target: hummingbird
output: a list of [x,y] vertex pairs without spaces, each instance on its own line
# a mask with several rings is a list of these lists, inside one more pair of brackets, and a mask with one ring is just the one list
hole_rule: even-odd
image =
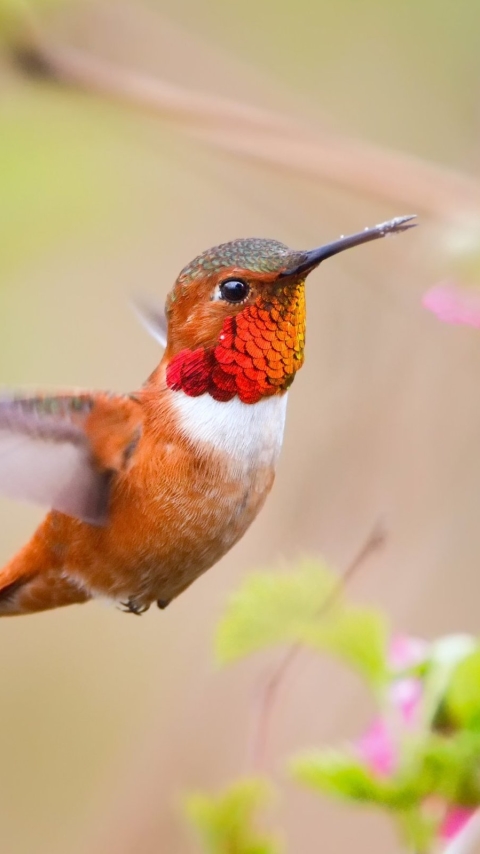
[[402,216],[308,251],[296,251],[273,239],[244,238],[221,244],[202,253],[182,270],[166,300],[165,314],[148,310],[145,323],[166,346],[161,361],[140,390],[127,395],[98,391],[68,391],[56,394],[16,395],[0,397],[0,492],[13,498],[37,502],[51,509],[28,542],[0,571],[0,616],[27,614],[104,597],[133,614],[143,614],[155,601],[163,609],[233,547],[255,519],[271,489],[283,438],[288,391],[305,358],[305,279],[324,260],[346,249],[412,228],[414,216]]

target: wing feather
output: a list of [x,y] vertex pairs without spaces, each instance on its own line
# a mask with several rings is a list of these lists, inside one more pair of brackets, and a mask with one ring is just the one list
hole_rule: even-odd
[[136,313],[142,324],[153,338],[160,344],[162,348],[166,348],[168,325],[164,310],[152,300],[142,297],[134,300],[132,304]]
[[[120,396],[82,394],[42,397],[0,397],[0,492],[9,497],[45,505],[93,524],[103,524],[106,520],[112,475],[131,459],[134,446],[140,435],[141,419],[139,409],[131,399]],[[98,425],[114,434],[115,456],[103,458],[97,447]],[[100,433],[105,447],[104,432]]]

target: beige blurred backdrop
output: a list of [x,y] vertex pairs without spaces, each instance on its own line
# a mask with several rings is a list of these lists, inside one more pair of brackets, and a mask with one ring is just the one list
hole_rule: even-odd
[[[32,7],[50,44],[72,49],[195,92],[211,93],[284,115],[293,135],[301,128],[351,143],[354,179],[341,181],[333,166],[341,146],[331,145],[323,177],[298,163],[298,153],[287,150],[284,169],[278,161],[283,129],[262,144],[262,156],[232,151],[249,133],[235,126],[214,144],[199,122],[113,102],[99,93],[24,74],[12,59],[6,26],[0,60],[0,383],[5,387],[95,387],[124,390],[138,387],[159,359],[160,349],[137,323],[128,300],[146,292],[162,302],[179,269],[204,247],[241,236],[273,237],[305,249],[398,214],[419,213],[419,230],[347,253],[327,263],[308,280],[307,359],[291,391],[284,449],[274,490],[262,514],[241,543],[164,613],[153,609],[140,620],[98,603],[0,623],[0,852],[7,854],[159,854],[185,854],[199,850],[181,814],[181,793],[200,788],[213,791],[245,771],[253,698],[276,655],[264,656],[223,672],[213,664],[212,636],[228,596],[252,568],[271,566],[304,553],[325,556],[338,570],[347,566],[379,519],[387,530],[386,546],[363,565],[351,594],[386,609],[396,629],[430,637],[442,632],[479,631],[480,475],[480,332],[443,326],[421,308],[421,294],[436,281],[464,270],[454,251],[479,237],[480,206],[476,175],[479,164],[480,5],[474,0],[385,3],[380,0],[244,0],[240,5],[218,0],[74,0]],[[288,674],[268,737],[268,768],[281,783],[282,799],[271,817],[285,836],[289,852],[395,851],[398,846],[387,823],[374,814],[326,802],[288,785],[281,764],[291,750],[356,735],[368,719],[369,705],[361,685],[329,662],[306,657]],[[5,561],[29,535],[42,512],[2,500],[0,552]],[[374,145],[372,187],[358,140]],[[399,152],[399,169],[382,167],[381,152]],[[427,171],[431,196],[415,177]],[[445,174],[447,189],[440,204],[436,195]]]

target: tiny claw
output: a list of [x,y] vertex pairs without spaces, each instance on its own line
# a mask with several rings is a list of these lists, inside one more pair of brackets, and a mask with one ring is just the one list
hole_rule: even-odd
[[145,613],[149,609],[150,605],[148,604],[142,604],[134,601],[136,600],[129,599],[125,602],[121,602],[119,608],[125,613],[130,613],[139,616]]
[[157,600],[157,605],[159,609],[163,610],[169,605],[171,600],[164,600],[161,599]]

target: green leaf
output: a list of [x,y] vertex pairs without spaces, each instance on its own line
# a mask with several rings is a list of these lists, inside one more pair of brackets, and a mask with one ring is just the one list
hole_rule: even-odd
[[419,795],[422,799],[435,794],[448,802],[468,806],[477,806],[480,802],[480,782],[479,778],[480,756],[480,733],[464,731],[449,735],[432,734],[418,743],[416,752],[417,776]]
[[434,797],[440,798],[443,802],[470,807],[480,806],[480,733],[463,732],[452,736],[433,734],[419,739],[414,737],[397,745],[398,755],[397,769],[388,777],[381,777],[356,756],[353,750],[338,751],[328,750],[310,752],[293,759],[290,768],[296,780],[323,793],[359,802],[374,804],[395,811],[409,810]]
[[195,828],[202,842],[203,850],[209,854],[276,854],[280,851],[279,842],[272,837],[260,833],[252,826],[256,811],[267,803],[271,795],[271,788],[265,781],[257,779],[246,779],[237,783],[217,797],[200,794],[191,794],[186,801],[185,808],[187,816]]
[[323,563],[305,560],[296,571],[255,573],[247,578],[239,592],[233,597],[217,630],[216,643],[216,655],[221,664],[225,664],[275,644],[299,643],[337,655],[371,681],[378,684],[387,674],[386,650],[387,644],[387,629],[385,619],[375,611],[345,604],[340,595],[331,596],[338,585],[338,579]]
[[418,805],[410,809],[397,812],[397,821],[401,837],[409,849],[420,854],[426,854],[431,851],[434,843],[438,836],[438,821],[432,816],[427,816]]
[[351,753],[330,750],[310,752],[294,759],[289,766],[296,781],[323,793],[354,801],[373,804],[393,809],[404,808],[415,803],[416,793],[413,778],[410,785],[403,779],[398,781],[393,778],[381,778]]
[[446,715],[451,724],[456,727],[480,730],[480,649],[477,648],[459,663],[451,676],[444,698],[444,706]]
[[353,606],[346,606],[331,618],[320,621],[305,633],[304,640],[318,649],[331,652],[357,670],[372,683],[378,684],[386,678],[388,672],[387,659],[387,624],[382,614],[370,609]]
[[364,764],[341,752],[332,750],[327,750],[319,752],[311,752],[293,760],[290,766],[294,778],[299,782],[321,792],[355,800],[376,802],[378,791],[377,780]]
[[275,644],[296,642],[303,638],[308,627],[312,627],[318,620],[319,612],[337,583],[334,575],[322,563],[305,560],[295,572],[267,572],[251,574],[233,597],[218,627],[216,638],[216,656],[223,665]]
[[443,637],[431,644],[428,660],[424,663],[423,682],[423,725],[424,729],[452,727],[444,702],[454,673],[461,662],[478,649],[478,642],[474,637],[464,634],[456,634]]
[[406,757],[407,762],[400,761],[398,771],[388,778],[380,778],[350,753],[329,751],[313,752],[297,758],[290,764],[293,776],[301,783],[321,793],[378,807],[391,813],[399,827],[400,834],[410,849],[422,854],[430,851],[433,841],[438,838],[438,828],[442,815],[437,811],[429,812],[427,805],[437,798],[440,802],[475,807],[480,803],[480,793],[478,789],[478,772],[480,752],[480,738],[464,733],[469,739],[459,740],[436,736],[416,744],[413,755]]

